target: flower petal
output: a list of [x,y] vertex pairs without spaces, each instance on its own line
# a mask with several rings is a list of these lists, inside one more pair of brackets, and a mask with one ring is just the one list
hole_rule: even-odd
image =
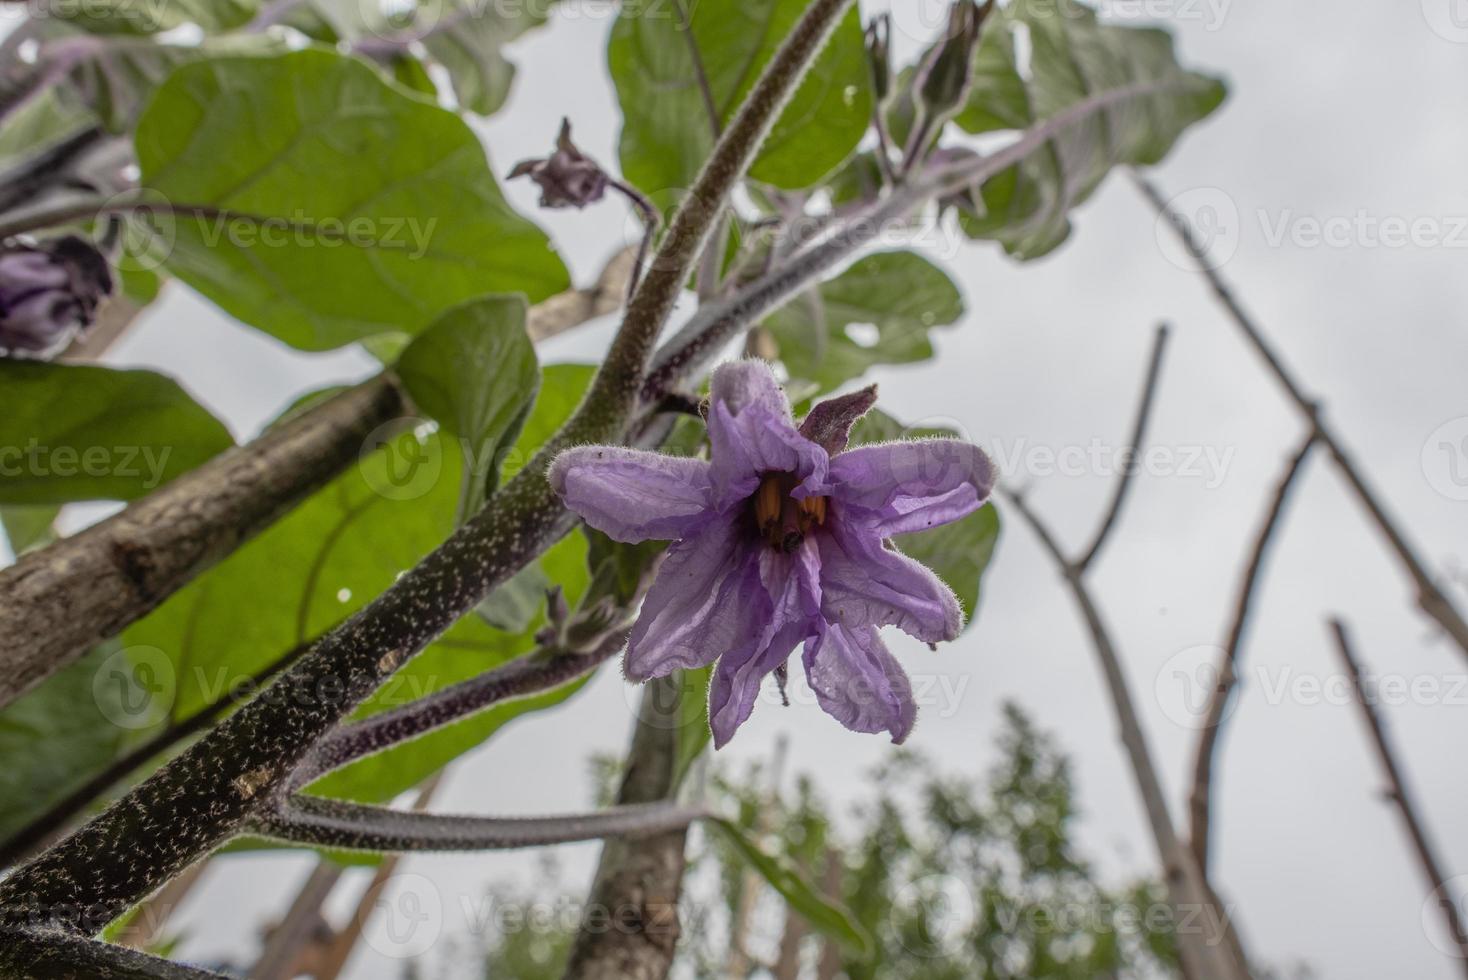
[[711,680],[709,695],[709,717],[715,748],[722,748],[751,714],[764,677],[787,660],[796,646],[812,637],[819,628],[819,607],[818,554],[814,545],[808,541],[792,555],[784,555],[769,549],[761,549],[759,562],[761,586],[772,601],[770,617],[761,630],[751,630],[751,642],[721,657]]
[[790,418],[791,410],[786,396],[768,363],[761,359],[753,358],[726,362],[715,369],[710,382],[710,399],[712,403],[723,403],[735,415],[750,406],[759,405],[774,415]]
[[993,464],[981,450],[968,443],[946,438],[861,446],[832,458],[829,474],[837,501],[872,512],[874,531],[881,537],[923,530],[960,519],[977,509],[987,500],[996,478]]
[[760,629],[772,616],[772,603],[760,580],[757,552],[743,541],[742,530],[733,519],[715,522],[698,535],[671,545],[633,627],[624,663],[627,678],[639,681],[664,676],[675,670],[702,667],[760,637]]
[[822,610],[827,622],[853,629],[869,626],[895,625],[916,638],[931,643],[954,639],[964,623],[961,608],[952,591],[926,566],[888,547],[868,528],[851,524],[850,515],[834,511],[826,524],[827,533],[814,536],[819,540],[821,564]]
[[677,540],[695,533],[712,518],[710,465],[705,461],[613,446],[580,446],[561,453],[550,466],[549,481],[568,507],[593,527],[621,542],[637,542],[653,539]]
[[803,659],[807,677],[821,707],[849,730],[870,733],[888,731],[897,745],[904,741],[912,729],[916,716],[916,708],[908,676],[888,650],[875,629],[870,627],[849,628],[833,624],[821,633],[815,643],[807,643]]
[[831,490],[827,476],[830,459],[827,453],[796,430],[788,414],[776,414],[763,405],[747,406],[735,416],[724,402],[714,401],[709,412],[708,429],[711,445],[711,472],[717,504],[721,508],[748,497],[755,492],[763,475],[769,473],[794,473],[799,485],[791,492],[794,497],[829,494]]

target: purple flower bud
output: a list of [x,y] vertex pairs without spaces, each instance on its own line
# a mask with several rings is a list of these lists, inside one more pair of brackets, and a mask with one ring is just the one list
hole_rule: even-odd
[[527,175],[541,188],[540,206],[555,209],[569,207],[582,208],[601,199],[608,185],[609,178],[595,162],[583,154],[571,141],[569,120],[563,119],[555,153],[546,158],[526,160],[517,164],[508,175],[508,180]]
[[99,305],[112,289],[112,278],[105,260],[91,243],[77,236],[66,236],[35,247],[16,245],[0,253],[0,352],[45,357],[57,353],[92,321]]

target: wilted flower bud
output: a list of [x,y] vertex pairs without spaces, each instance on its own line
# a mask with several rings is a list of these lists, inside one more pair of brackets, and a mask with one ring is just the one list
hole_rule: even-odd
[[943,118],[958,110],[966,100],[972,79],[973,53],[983,23],[993,8],[993,0],[988,0],[981,6],[974,0],[959,0],[950,9],[946,36],[929,54],[921,68],[916,88],[920,105],[929,118]]
[[885,13],[871,19],[866,28],[865,35],[867,61],[875,99],[879,105],[884,104],[890,91],[891,68],[890,63],[890,43],[891,21],[890,14]]
[[10,354],[21,352],[39,357],[55,354],[81,330],[90,324],[100,303],[112,291],[112,278],[105,259],[89,241],[76,236],[65,236],[34,247],[15,245],[0,253],[0,350]]
[[526,160],[517,164],[508,175],[509,180],[527,174],[542,190],[540,205],[547,208],[584,207],[601,199],[608,184],[608,177],[594,161],[580,152],[571,141],[569,120],[563,119],[555,153],[547,158]]

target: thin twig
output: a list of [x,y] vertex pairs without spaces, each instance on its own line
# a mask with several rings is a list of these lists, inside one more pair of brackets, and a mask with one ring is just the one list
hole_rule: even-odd
[[1316,441],[1313,428],[1302,445],[1292,456],[1271,500],[1268,511],[1257,534],[1239,586],[1234,613],[1226,644],[1215,669],[1216,685],[1212,692],[1195,752],[1194,774],[1189,799],[1191,817],[1190,842],[1197,864],[1206,876],[1209,867],[1210,841],[1211,788],[1218,743],[1225,718],[1225,710],[1238,681],[1238,666],[1254,598],[1266,558],[1294,486]]
[[627,281],[625,293],[628,301],[636,291],[644,263],[661,223],[660,217],[655,205],[635,187],[619,179],[608,177],[609,185],[625,196],[637,211],[644,227],[643,234],[638,244]]
[[1359,662],[1355,655],[1347,626],[1338,618],[1333,618],[1329,622],[1341,660],[1354,689],[1358,705],[1388,782],[1388,796],[1396,805],[1410,837],[1423,873],[1437,900],[1437,904],[1443,914],[1448,933],[1458,949],[1458,969],[1468,977],[1468,935],[1454,898],[1447,890],[1447,878],[1428,838],[1423,824],[1417,815],[1419,810],[1408,791],[1404,774],[1397,763],[1380,718],[1363,688]]
[[1111,502],[1089,546],[1076,564],[1082,574],[1090,568],[1114,527],[1124,504],[1136,470],[1135,461],[1143,446],[1159,381],[1163,358],[1169,334],[1167,324],[1160,324],[1156,330],[1148,371],[1143,387],[1127,449],[1127,462],[1122,466],[1120,478],[1115,481]]
[[1172,210],[1160,190],[1134,171],[1132,177],[1136,185],[1163,221],[1170,225],[1234,323],[1299,410],[1318,431],[1320,440],[1326,447],[1362,505],[1399,559],[1416,588],[1418,606],[1429,616],[1436,620],[1464,653],[1468,656],[1468,623],[1448,596],[1437,584],[1405,534],[1387,512],[1386,506],[1368,482],[1366,475],[1354,461],[1342,441],[1328,425],[1316,416],[1316,400],[1307,394],[1267,339],[1258,323],[1246,312],[1218,271],[1209,261],[1206,250],[1198,240],[1187,220]]
[[1175,938],[1186,975],[1194,980],[1222,980],[1249,976],[1246,963],[1236,961],[1233,944],[1223,940],[1222,933],[1232,930],[1199,867],[1178,838],[1167,807],[1165,795],[1122,668],[1120,656],[1076,563],[1069,560],[1054,535],[1021,496],[1002,489],[1004,497],[1031,528],[1058,568],[1086,624],[1108,688],[1129,762],[1162,866],[1171,903],[1180,912],[1209,912],[1199,929],[1180,931]]

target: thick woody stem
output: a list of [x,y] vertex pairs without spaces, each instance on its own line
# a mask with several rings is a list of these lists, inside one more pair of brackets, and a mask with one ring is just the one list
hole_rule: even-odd
[[233,449],[178,478],[114,516],[79,533],[22,556],[14,565],[0,572],[0,706],[6,705],[77,659],[89,648],[143,617],[190,580],[225,557],[331,479],[358,456],[369,433],[406,411],[400,387],[383,375],[337,395],[318,408],[270,430],[249,445]]

